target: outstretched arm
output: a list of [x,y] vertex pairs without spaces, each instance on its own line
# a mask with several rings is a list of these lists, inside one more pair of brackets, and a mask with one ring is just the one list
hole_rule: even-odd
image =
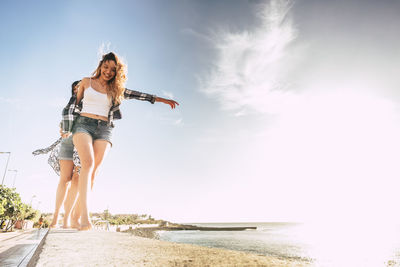
[[171,109],[173,109],[177,106],[175,105],[179,105],[179,103],[173,100],[169,99],[167,99],[159,97],[155,97],[155,102],[161,102],[167,104],[171,106]]
[[124,94],[124,98],[127,99],[135,99],[143,101],[148,101],[153,104],[154,104],[156,97],[157,96],[153,95],[129,89],[125,88]]
[[156,102],[161,102],[170,105],[173,110],[179,103],[173,100],[163,98],[153,95],[137,91],[128,89],[126,88],[124,92],[124,98],[127,99],[135,99],[144,101],[148,101],[152,103],[153,104]]

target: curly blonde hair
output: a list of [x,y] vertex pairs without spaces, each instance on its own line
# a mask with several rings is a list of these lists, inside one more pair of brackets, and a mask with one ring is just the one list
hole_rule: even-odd
[[125,64],[121,61],[115,53],[111,52],[102,56],[102,60],[100,61],[98,66],[92,74],[92,78],[99,78],[101,74],[101,67],[104,62],[110,61],[114,61],[116,65],[116,71],[115,75],[112,79],[108,81],[108,86],[107,90],[108,94],[112,98],[114,103],[120,104],[124,96],[125,85],[127,78],[126,72],[127,68]]

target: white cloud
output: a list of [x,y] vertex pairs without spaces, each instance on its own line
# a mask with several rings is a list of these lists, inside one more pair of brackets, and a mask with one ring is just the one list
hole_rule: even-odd
[[6,103],[9,104],[17,104],[21,102],[21,99],[17,98],[10,98],[0,97],[0,102]]
[[180,118],[174,121],[174,125],[175,125],[179,126],[184,125],[183,120],[184,119]]
[[204,42],[212,45],[214,43],[213,40],[213,39],[206,35],[198,32],[193,29],[189,28],[185,28],[181,30],[181,32],[182,34],[192,36],[199,40],[203,41]]
[[52,101],[45,103],[48,104],[50,107],[59,109],[60,111],[66,106],[67,102],[65,98],[61,97],[55,97]]
[[126,70],[126,75],[128,72],[128,62],[126,56],[124,56],[118,53],[118,49],[110,42],[102,42],[99,46],[97,50],[97,59],[95,63],[94,61],[94,66],[98,67],[97,66],[98,64],[102,59],[103,55],[104,55],[108,53],[113,52],[117,54],[120,61],[121,62],[126,65],[127,69]]
[[203,92],[218,99],[223,109],[234,110],[250,109],[263,113],[278,113],[284,107],[296,100],[297,96],[287,90],[289,83],[284,75],[293,64],[288,56],[289,51],[288,47],[296,37],[296,31],[292,24],[289,12],[291,2],[283,0],[273,0],[267,4],[260,5],[261,11],[257,14],[261,22],[259,27],[253,30],[238,33],[224,32],[214,35],[219,37],[214,40],[214,45],[217,50],[217,55],[214,70],[201,80]]
[[[19,98],[8,98],[0,97],[0,103],[3,103],[11,105],[14,108],[18,110],[24,110],[24,111],[32,109],[31,100],[27,99]],[[58,97],[54,97],[51,101],[47,101],[41,100],[37,103],[40,103],[41,106],[47,106],[52,108],[56,108],[60,110],[66,105],[66,101],[65,98]]]
[[179,113],[178,113],[174,115],[164,114],[166,115],[159,115],[153,118],[160,121],[164,124],[172,125],[180,127],[180,126],[184,126],[184,122],[183,119]]
[[99,62],[102,58],[102,56],[112,51],[111,47],[111,43],[109,42],[105,42],[101,43],[97,51],[97,56],[99,60]]
[[174,99],[174,96],[172,92],[168,92],[163,90],[162,91],[163,96],[164,96],[170,99]]
[[30,101],[27,100],[29,99],[15,98],[10,98],[0,97],[0,103],[4,103],[9,105],[13,108],[17,110],[26,111],[31,109]]

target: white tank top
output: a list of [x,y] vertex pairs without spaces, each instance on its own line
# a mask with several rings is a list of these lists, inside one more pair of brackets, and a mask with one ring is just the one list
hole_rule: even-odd
[[111,100],[108,96],[107,94],[101,93],[93,89],[91,85],[91,78],[90,80],[90,85],[84,92],[84,96],[82,100],[82,108],[81,113],[87,113],[101,116],[106,117],[108,117],[108,114],[111,107]]

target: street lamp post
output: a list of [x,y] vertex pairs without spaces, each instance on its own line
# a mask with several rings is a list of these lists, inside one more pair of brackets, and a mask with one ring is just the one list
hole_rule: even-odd
[[10,171],[15,172],[13,183],[13,184],[12,188],[16,187],[15,186],[16,177],[18,172],[18,170],[7,170]]
[[11,153],[12,152],[0,152],[0,154],[8,154],[7,162],[6,165],[2,180],[2,184],[0,185],[3,185],[7,170],[10,157]]

